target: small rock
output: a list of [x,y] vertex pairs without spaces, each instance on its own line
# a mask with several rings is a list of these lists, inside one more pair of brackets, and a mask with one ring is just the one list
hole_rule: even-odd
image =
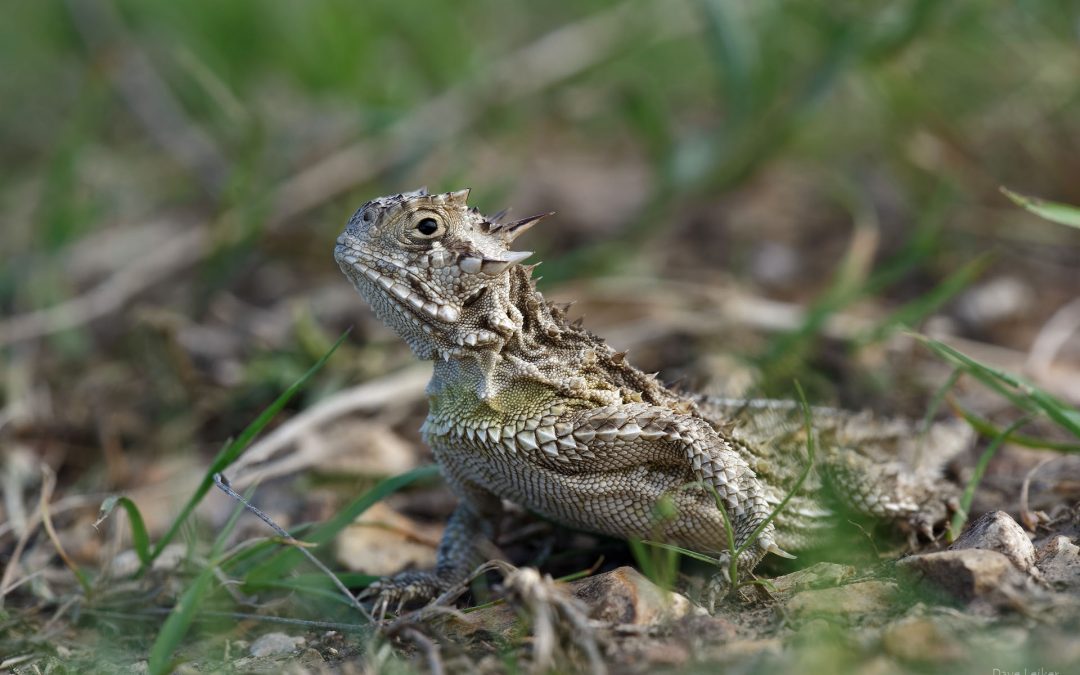
[[520,618],[516,610],[507,603],[486,606],[465,614],[449,614],[441,619],[441,626],[446,635],[457,641],[464,642],[475,640],[501,639],[510,640],[521,627]]
[[1026,532],[1010,515],[1002,511],[994,511],[985,514],[970,524],[947,550],[980,549],[995,551],[1005,555],[1019,571],[1028,572],[1035,570],[1035,550]]
[[758,638],[754,639],[735,640],[719,645],[714,645],[702,652],[701,656],[704,661],[718,661],[732,663],[742,662],[748,659],[757,659],[765,657],[778,657],[784,652],[784,642],[778,638]]
[[305,638],[291,636],[278,632],[263,635],[254,641],[250,648],[250,656],[258,658],[289,654],[297,650],[305,644]]
[[871,657],[858,666],[857,670],[851,671],[856,675],[895,675],[906,671],[900,670],[895,660],[883,654],[878,654]]
[[[614,624],[649,625],[669,621],[702,617],[709,618],[704,610],[693,604],[686,596],[676,593],[667,593],[631,567],[621,567],[614,570],[568,584],[570,593],[586,605],[589,618]],[[442,620],[443,630],[455,639],[463,640],[499,638],[508,639],[521,629],[519,613],[508,602],[487,607],[461,615],[449,615]]]
[[1015,276],[1000,276],[984,282],[966,291],[957,301],[957,313],[964,319],[975,325],[985,325],[1020,315],[1030,310],[1033,293],[1029,284]]
[[789,283],[796,277],[800,268],[801,256],[793,247],[782,243],[766,240],[753,251],[751,259],[751,274],[755,280],[765,284],[778,285]]
[[648,663],[651,670],[662,667],[677,668],[685,666],[691,657],[690,650],[684,645],[665,640],[650,640],[641,646],[640,650],[636,657],[640,659],[639,663]]
[[130,549],[121,552],[114,557],[110,564],[110,574],[115,578],[125,578],[135,574],[141,568],[141,562],[136,551]]
[[962,646],[962,642],[945,627],[938,622],[926,617],[914,617],[900,620],[888,626],[883,632],[882,643],[886,652],[905,661],[939,663],[956,661],[965,657],[966,653]]
[[1080,547],[1072,543],[1068,537],[1062,536],[1057,536],[1049,539],[1038,549],[1036,556],[1036,566],[1041,572],[1044,580],[1059,590],[1080,590]]
[[771,580],[772,588],[769,590],[780,594],[818,588],[837,586],[841,583],[855,574],[855,570],[853,566],[822,562],[811,566]]
[[186,558],[188,554],[187,544],[175,543],[166,546],[154,561],[152,565],[152,569],[159,572],[163,571],[167,572],[174,571]]
[[302,669],[298,672],[313,672],[321,666],[325,664],[325,660],[321,654],[316,649],[308,648],[301,653],[298,658],[295,665]]
[[739,634],[739,627],[731,621],[721,617],[694,613],[672,623],[670,630],[670,634],[673,639],[696,647],[702,645],[727,643],[734,639]]
[[897,564],[898,570],[910,574],[920,581],[925,580],[952,596],[965,602],[970,602],[977,599],[1000,599],[1000,594],[1024,586],[1030,577],[1019,572],[1008,557],[995,551],[982,549],[959,549],[916,555],[901,559]]
[[666,592],[635,569],[625,566],[618,569],[571,583],[571,592],[588,606],[590,618],[617,624],[649,625],[680,618],[699,610],[686,596],[673,592]]
[[895,584],[879,581],[864,581],[834,588],[802,591],[794,596],[787,606],[788,610],[798,618],[826,615],[835,615],[852,616],[884,611],[892,605],[896,589]]

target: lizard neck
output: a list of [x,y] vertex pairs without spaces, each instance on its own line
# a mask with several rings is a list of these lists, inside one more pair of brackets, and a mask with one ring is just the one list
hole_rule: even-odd
[[510,283],[491,298],[492,304],[484,310],[496,319],[490,321],[493,326],[505,315],[507,330],[501,331],[497,342],[473,349],[459,350],[448,358],[438,359],[429,392],[433,405],[452,390],[457,395],[467,390],[479,400],[498,406],[514,400],[517,392],[528,390],[531,398],[552,396],[568,401],[576,401],[585,406],[601,406],[640,402],[666,406],[684,411],[694,405],[661,385],[654,376],[646,374],[629,364],[622,353],[618,353],[602,340],[577,324],[566,322],[564,309],[547,302],[534,286],[530,268],[519,266],[510,270]]

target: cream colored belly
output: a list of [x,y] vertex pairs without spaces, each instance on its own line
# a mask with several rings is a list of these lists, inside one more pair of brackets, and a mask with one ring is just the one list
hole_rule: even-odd
[[[541,465],[527,456],[468,447],[459,440],[453,443],[437,442],[432,444],[442,469],[452,484],[472,484],[563,524],[620,538],[662,539],[701,551],[719,551],[726,547],[722,519],[711,496],[698,489],[679,489],[692,480],[689,476],[680,477],[668,467],[634,466],[613,471],[571,472]],[[662,500],[671,505],[666,518],[657,506]]]

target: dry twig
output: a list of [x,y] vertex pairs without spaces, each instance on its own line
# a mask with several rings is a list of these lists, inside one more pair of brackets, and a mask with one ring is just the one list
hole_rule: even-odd
[[227,480],[222,474],[218,473],[214,475],[214,483],[220,489],[270,526],[282,539],[283,543],[294,546],[298,550],[314,565],[330,579],[338,590],[345,596],[351,605],[356,609],[369,621],[374,621],[370,613],[344,585],[338,577],[309,551],[303,543],[296,540],[266,514],[251,504],[241,495],[231,488]]
[[1080,329],[1080,298],[1075,298],[1057,310],[1041,328],[1032,343],[1024,369],[1036,380],[1045,380],[1050,375],[1050,367],[1063,347],[1067,344],[1069,339]]
[[49,508],[49,504],[55,487],[56,475],[47,465],[42,464],[41,469],[43,476],[41,493],[39,503],[42,524],[59,557],[72,572],[87,593],[90,588],[81,571],[75,562],[67,553],[53,525]]
[[[0,609],[2,609],[6,595],[13,589],[23,583],[21,580],[13,583],[13,579],[18,569],[22,555],[31,537],[40,521],[41,511],[40,506],[32,518],[28,519],[10,557],[0,580]],[[42,488],[43,496],[47,487],[43,482]],[[49,490],[51,497],[51,486]]]
[[1047,464],[1062,457],[1062,455],[1057,455],[1044,458],[1025,474],[1021,490],[1019,511],[1021,520],[1026,528],[1030,531],[1034,532],[1038,523],[1038,517],[1031,512],[1029,505],[1029,497],[1030,485],[1035,474]]
[[425,654],[431,675],[443,675],[444,670],[438,645],[427,636],[414,627],[408,627],[402,633],[403,637],[407,638],[418,646]]

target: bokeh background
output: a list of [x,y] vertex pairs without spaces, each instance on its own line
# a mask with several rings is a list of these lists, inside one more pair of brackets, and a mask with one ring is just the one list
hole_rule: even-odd
[[[58,520],[72,558],[93,568],[109,553],[107,537],[88,527],[104,494],[135,495],[153,537],[166,528],[216,452],[354,326],[346,342],[289,407],[283,419],[349,387],[393,379],[414,360],[396,338],[375,321],[332,262],[332,243],[350,214],[367,199],[426,185],[431,191],[472,187],[471,202],[485,211],[558,212],[519,243],[538,253],[541,290],[556,299],[581,301],[573,311],[645,369],[697,389],[789,395],[797,377],[818,401],[919,414],[949,369],[895,330],[900,324],[932,333],[989,362],[1029,376],[1072,403],[1080,402],[1080,344],[1067,339],[1047,361],[1029,351],[1049,319],[1080,295],[1080,232],[1036,218],[1010,202],[998,188],[1080,204],[1080,6],[1070,0],[753,0],[558,0],[517,4],[496,0],[117,1],[7,2],[0,30],[0,442],[5,458],[4,551],[27,522],[21,498],[38,493],[41,462],[57,475],[55,499],[68,500]],[[424,405],[413,384],[389,414],[373,403],[322,445],[375,447],[384,458],[353,472],[312,459],[270,484],[277,517],[285,524],[324,518],[359,482],[425,461],[415,430]],[[231,507],[212,496],[201,516],[219,527]],[[425,508],[436,517],[449,501],[444,494]],[[51,548],[35,547],[41,564],[56,562]]]

